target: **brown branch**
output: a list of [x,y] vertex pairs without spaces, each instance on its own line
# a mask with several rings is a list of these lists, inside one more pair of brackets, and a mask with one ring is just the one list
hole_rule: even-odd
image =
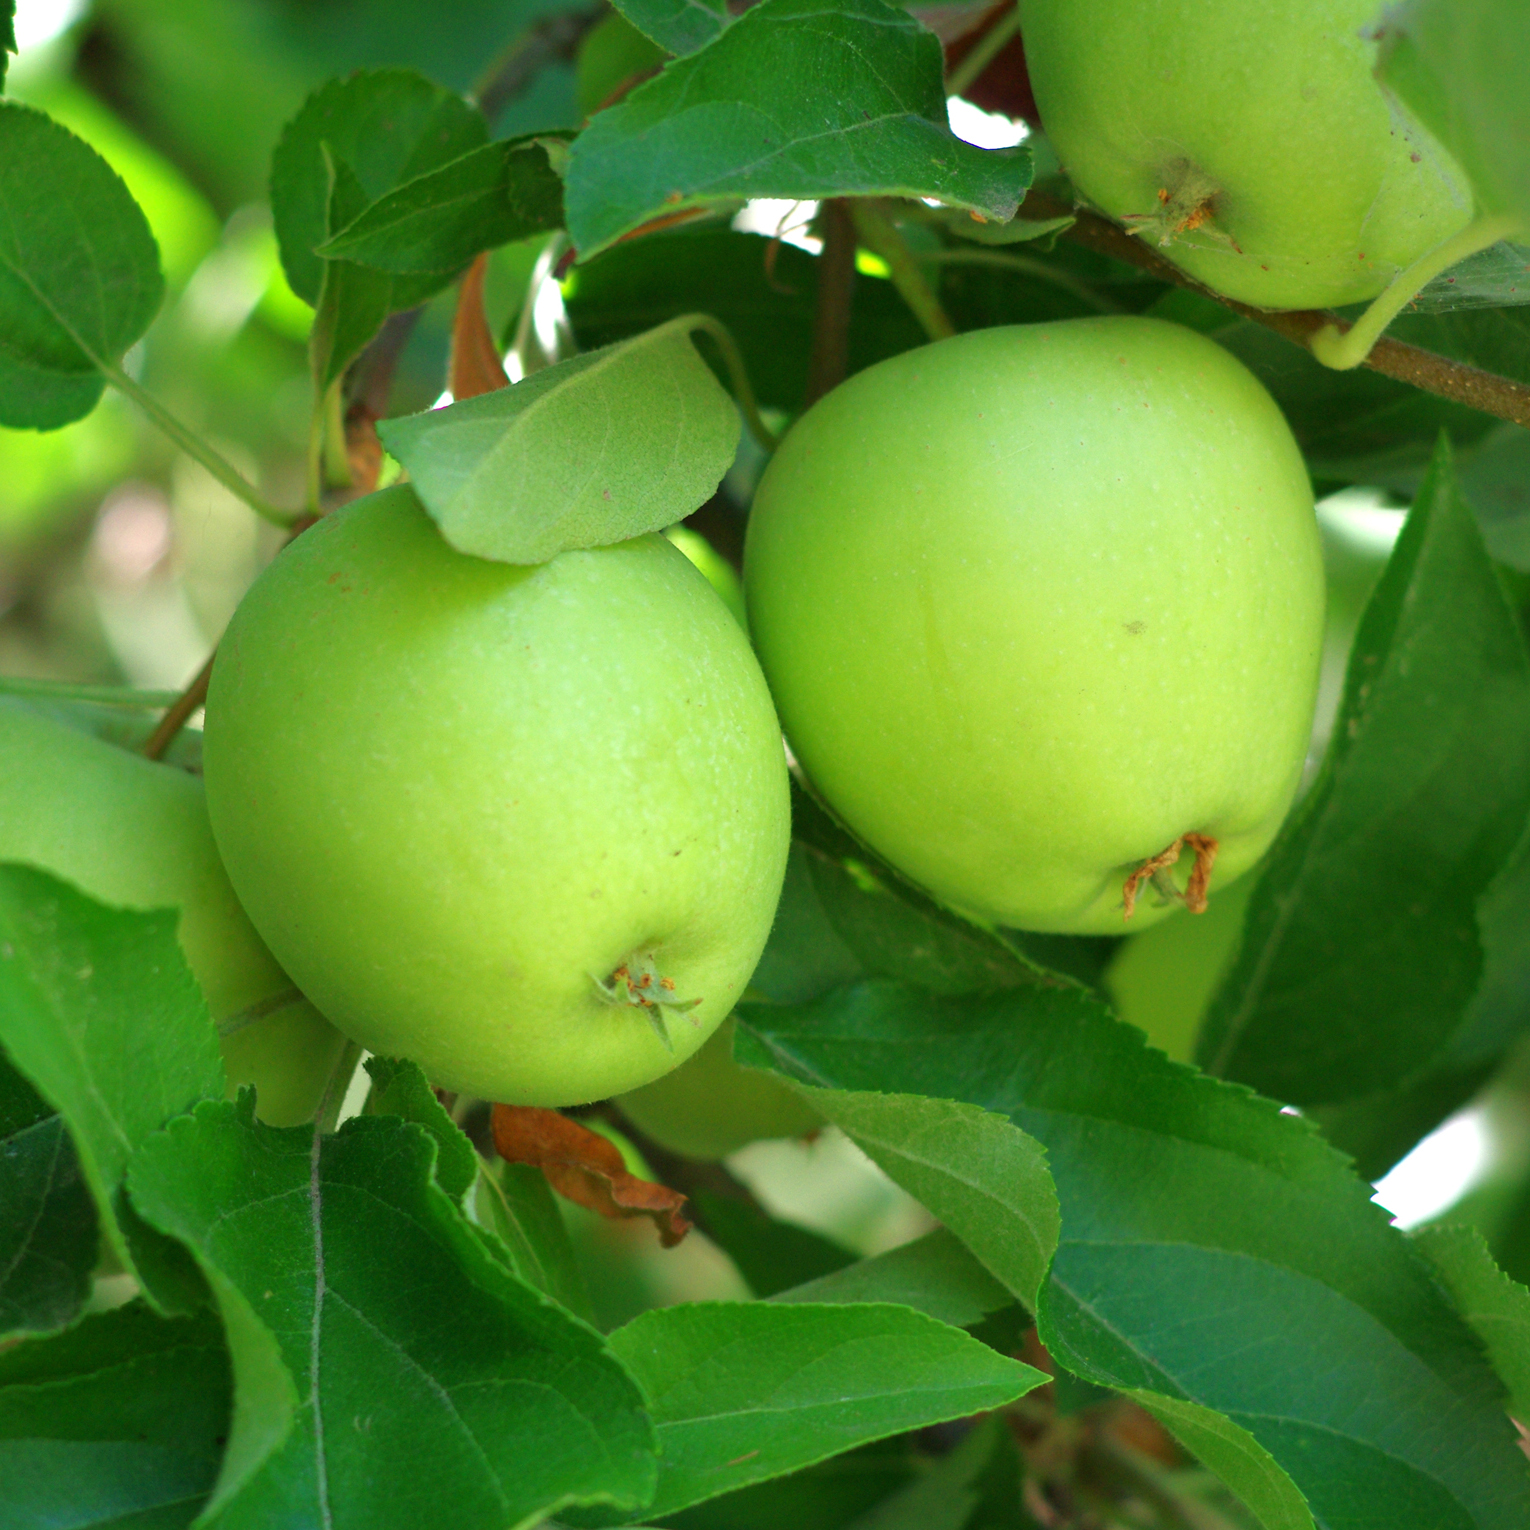
[[142,753],[151,760],[160,760],[191,716],[205,702],[216,650],[209,657],[185,690],[166,712],[143,747]]
[[[1240,316],[1272,330],[1306,349],[1312,335],[1330,323],[1347,332],[1349,322],[1330,312],[1316,310],[1268,311],[1239,302],[1209,289],[1164,258],[1153,247],[1106,218],[1083,210],[1077,210],[1043,193],[1032,191],[1023,202],[1019,216],[1035,220],[1072,215],[1076,220],[1063,236],[1092,250],[1130,264],[1219,303]],[[1505,420],[1530,428],[1530,386],[1385,336],[1374,347],[1363,365],[1381,374]]]
[[830,199],[821,204],[820,218],[825,246],[816,263],[818,285],[812,343],[804,405],[810,405],[837,386],[847,374],[849,332],[855,276],[856,236],[851,216],[842,199]]

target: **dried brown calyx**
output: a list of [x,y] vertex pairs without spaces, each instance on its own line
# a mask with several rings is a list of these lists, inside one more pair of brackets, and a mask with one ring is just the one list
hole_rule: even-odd
[[[1142,862],[1127,878],[1123,887],[1123,917],[1129,920],[1133,915],[1138,897],[1145,882],[1150,882],[1165,899],[1183,901],[1191,913],[1200,913],[1206,910],[1209,883],[1218,850],[1218,841],[1211,836],[1191,832],[1178,837],[1164,850]],[[1171,871],[1186,848],[1194,852],[1195,862],[1185,888],[1182,894],[1173,881]]]

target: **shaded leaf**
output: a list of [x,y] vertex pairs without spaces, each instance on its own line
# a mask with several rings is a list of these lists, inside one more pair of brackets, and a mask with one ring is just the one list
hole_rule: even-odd
[[687,1197],[665,1187],[637,1178],[627,1171],[619,1149],[608,1139],[552,1109],[495,1104],[492,1119],[495,1148],[508,1163],[531,1165],[542,1170],[551,1186],[568,1200],[611,1219],[652,1218],[664,1247],[673,1247],[683,1239],[691,1225],[681,1212]]
[[[399,186],[439,168],[486,143],[489,133],[481,113],[461,98],[405,68],[361,71],[319,87],[285,128],[272,157],[271,203],[283,268],[295,293],[317,306],[326,262],[314,252],[329,236],[330,179],[325,162],[325,145],[334,161],[345,163],[354,175],[362,206],[347,209],[342,227]],[[397,308],[411,307],[447,283],[451,274],[433,272],[392,290]]]
[[483,251],[562,226],[562,181],[551,165],[547,143],[536,137],[484,144],[383,194],[317,248],[325,259],[342,259],[396,274],[427,274],[456,271]]
[[1377,72],[1385,86],[1396,94],[1465,167],[1480,205],[1492,212],[1513,212],[1530,224],[1530,107],[1523,84],[1530,75],[1530,28],[1518,0],[1415,0],[1387,14]]
[[899,1185],[923,1204],[1031,1311],[1059,1238],[1058,1200],[1041,1146],[1005,1116],[959,1102],[914,1095],[805,1090],[814,1107],[840,1128]]
[[720,33],[729,20],[725,6],[706,0],[621,0],[615,8],[646,36],[672,54],[683,55],[702,47]]
[[1440,1224],[1421,1228],[1411,1236],[1434,1265],[1461,1312],[1484,1343],[1498,1373],[1508,1387],[1510,1412],[1523,1423],[1530,1418],[1530,1289],[1506,1275],[1496,1264],[1481,1233],[1473,1227]]
[[75,1319],[88,1293],[99,1240],[98,1221],[73,1145],[59,1113],[48,1105],[0,1053],[0,1335],[51,1332]]
[[925,1473],[847,1525],[844,1530],[964,1530],[980,1500],[979,1479],[998,1450],[1013,1449],[1001,1420],[990,1415],[977,1423],[952,1449],[936,1459]]
[[[800,1469],[866,1441],[1001,1406],[1046,1381],[1044,1373],[998,1354],[967,1335],[904,1307],[699,1303],[649,1311],[609,1336],[612,1348],[639,1380],[657,1429],[661,1449],[659,1487],[645,1517],[656,1524],[678,1509],[754,1482]],[[610,1523],[605,1517],[580,1515],[579,1523]]]
[[[433,1181],[435,1142],[421,1127],[386,1117],[358,1116],[331,1137],[257,1124],[247,1095],[235,1104],[205,1104],[144,1146],[132,1167],[131,1193],[145,1216],[187,1242],[209,1277],[231,1330],[263,1334],[295,1388],[296,1411],[286,1427],[271,1389],[243,1421],[252,1435],[263,1425],[263,1453],[245,1447],[239,1472],[226,1471],[218,1491],[218,1526],[322,1525],[343,1505],[346,1521],[386,1530],[438,1522],[443,1501],[462,1530],[530,1523],[568,1503],[606,1502],[635,1508],[652,1484],[650,1436],[633,1386],[593,1331],[562,1313],[505,1271]],[[236,1343],[236,1375],[242,1391],[249,1378]]]
[[177,912],[145,913],[113,910],[41,871],[17,865],[0,866],[0,1040],[14,1065],[58,1111],[66,1124],[109,1242],[127,1269],[137,1271],[150,1295],[162,1306],[185,1308],[201,1300],[197,1283],[176,1249],[139,1224],[123,1194],[123,1179],[134,1153],[153,1132],[200,1100],[223,1097],[224,1073],[214,1026],[176,935]]
[[529,1165],[502,1163],[494,1167],[480,1161],[478,1216],[480,1225],[492,1230],[509,1257],[510,1267],[520,1278],[587,1322],[594,1323],[594,1314],[566,1225],[544,1172]]
[[228,1354],[216,1315],[207,1310],[187,1319],[158,1318],[141,1301],[88,1317],[70,1331],[0,1353],[0,1522],[17,1530],[57,1526],[175,1530],[195,1519],[215,1480],[229,1424],[230,1382]]
[[54,429],[86,415],[105,387],[100,368],[115,364],[150,325],[164,294],[158,251],[144,215],[118,176],[92,148],[41,112],[8,100],[0,103],[0,424],[15,428]]
[[738,1047],[751,1030],[781,1070],[819,1087],[920,1093],[1002,1112],[1045,1147],[1061,1210],[1061,1236],[1039,1303],[1040,1336],[1058,1363],[1099,1386],[1147,1391],[1214,1411],[1258,1442],[1325,1526],[1387,1524],[1390,1530],[1510,1530],[1530,1517],[1530,1473],[1502,1413],[1501,1393],[1473,1338],[1403,1238],[1368,1199],[1369,1190],[1309,1126],[1268,1102],[1172,1063],[1079,990],[1017,988],[981,996],[942,998],[890,983],[863,983],[803,1006],[741,1005]]
[[837,1271],[777,1293],[770,1299],[779,1302],[853,1303],[888,1302],[909,1306],[951,1326],[968,1328],[1013,1302],[1013,1295],[995,1279],[950,1230],[942,1228],[883,1253],[854,1262]]
[[364,1065],[373,1082],[366,1104],[367,1114],[396,1116],[425,1128],[436,1142],[435,1181],[454,1202],[461,1203],[478,1178],[479,1158],[472,1144],[443,1107],[418,1064],[406,1060],[368,1056]]
[[705,1233],[729,1256],[754,1295],[764,1299],[854,1264],[856,1255],[824,1235],[791,1222],[775,1218],[753,1202],[702,1190],[695,1191],[695,1211]]
[[689,515],[712,494],[734,457],[741,425],[735,406],[696,350],[689,333],[705,322],[687,317],[616,346],[578,356],[536,372],[510,387],[440,409],[382,422],[378,431],[389,450],[408,469],[420,499],[448,541],[460,551],[500,562],[537,565],[570,548],[606,545],[663,528]]
[[954,137],[947,124],[941,47],[933,35],[907,13],[877,0],[766,0],[743,14],[702,51],[679,60],[593,120],[572,145],[565,191],[568,230],[586,258],[657,216],[747,196],[810,199],[846,195],[927,197],[1007,222],[1031,180],[1029,150],[979,150]]
[[1517,848],[1530,804],[1530,662],[1470,515],[1455,489],[1447,447],[1443,443],[1356,635],[1341,709],[1322,775],[1271,851],[1251,900],[1238,957],[1210,1006],[1198,1049],[1202,1065],[1300,1105],[1356,1099],[1405,1082],[1445,1052],[1473,997],[1483,966],[1474,906]]

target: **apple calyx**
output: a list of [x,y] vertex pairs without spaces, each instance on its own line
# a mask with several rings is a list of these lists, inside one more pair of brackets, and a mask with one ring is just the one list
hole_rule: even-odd
[[[1208,886],[1219,847],[1217,839],[1208,835],[1191,832],[1177,838],[1161,852],[1143,861],[1127,878],[1123,887],[1123,918],[1129,920],[1133,915],[1142,884],[1149,880],[1163,898],[1183,901],[1191,913],[1199,914],[1206,910]],[[1170,869],[1177,863],[1184,847],[1194,852],[1195,862],[1183,894],[1173,884]]]
[[677,998],[675,980],[658,972],[650,955],[634,955],[617,967],[606,981],[594,979],[597,989],[608,1002],[637,1009],[644,1014],[667,1050],[674,1051],[667,1026],[668,1012],[684,1014],[698,1007],[703,1000],[699,998],[684,1000]]
[[1199,230],[1241,255],[1242,250],[1230,234],[1216,225],[1215,217],[1222,188],[1198,166],[1186,158],[1178,158],[1165,166],[1164,183],[1157,192],[1158,209],[1147,213],[1124,215],[1121,220],[1129,233],[1153,237],[1160,247],[1167,247],[1180,235]]

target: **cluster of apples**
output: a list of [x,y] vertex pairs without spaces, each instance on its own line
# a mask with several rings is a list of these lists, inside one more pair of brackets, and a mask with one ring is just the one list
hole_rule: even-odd
[[[118,902],[182,901],[186,949],[221,1015],[249,1011],[288,981],[361,1046],[418,1060],[435,1084],[495,1100],[558,1107],[629,1093],[635,1120],[690,1152],[719,1152],[752,1135],[805,1129],[813,1118],[768,1080],[740,1083],[723,1026],[764,948],[782,883],[790,834],[784,731],[805,778],[857,837],[936,898],[976,922],[1063,933],[1125,932],[1213,892],[1257,863],[1289,809],[1307,749],[1322,633],[1324,575],[1309,480],[1288,426],[1258,381],[1210,339],[1153,318],[1109,317],[973,332],[894,357],[852,378],[803,415],[766,471],[752,512],[744,567],[751,641],[686,557],[659,536],[563,554],[536,568],[485,562],[450,549],[407,486],[340,509],[291,544],[250,590],[221,645],[206,709],[206,812],[195,780],[82,738],[64,748],[8,713],[4,725],[40,761],[72,754],[98,774],[99,818],[42,828],[20,850]],[[1032,78],[1046,126],[1079,190],[1217,289],[1274,308],[1363,299],[1470,217],[1470,196],[1444,152],[1393,113],[1370,77],[1369,0],[1218,8],[1185,1],[1103,17],[1113,7],[1021,0]],[[133,793],[167,805],[150,834],[163,870],[170,818],[186,841],[183,879],[98,876]],[[330,1031],[304,1007],[305,1046],[320,1074]],[[312,1109],[302,1090],[276,1116]],[[225,983],[218,962],[250,969]]]

